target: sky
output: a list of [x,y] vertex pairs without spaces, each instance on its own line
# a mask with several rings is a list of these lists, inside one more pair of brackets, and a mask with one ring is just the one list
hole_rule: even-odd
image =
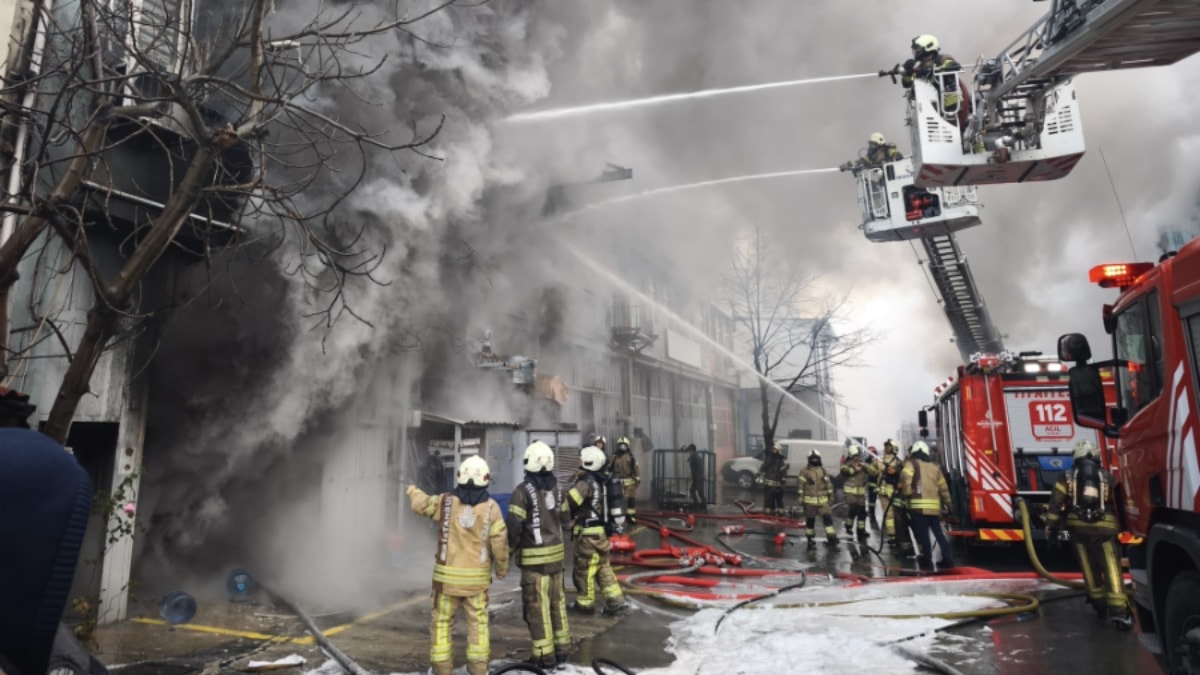
[[[1099,356],[1108,352],[1099,319],[1100,306],[1114,294],[1087,285],[1087,269],[1102,262],[1131,259],[1130,237],[1140,260],[1155,260],[1158,228],[1194,219],[1200,142],[1192,122],[1200,61],[1189,59],[1170,67],[1085,75],[1075,79],[1088,151],[1070,176],[1051,183],[981,187],[983,225],[958,235],[980,290],[1010,350],[1052,350],[1059,334],[1078,331],[1089,335]],[[576,4],[540,3],[565,29],[559,53],[548,60],[549,92],[533,109],[784,80],[868,73],[905,59],[913,35],[935,33],[945,51],[965,64],[996,55],[1047,10],[1041,3],[988,0],[966,4],[949,1],[890,3],[697,2],[662,0]],[[832,293],[848,293],[853,323],[884,334],[863,355],[859,366],[835,373],[836,387],[846,406],[839,419],[844,431],[881,441],[932,400],[932,390],[952,373],[959,359],[948,325],[911,247],[903,243],[870,244],[859,232],[853,180],[845,174],[823,174],[719,187],[631,202],[589,216],[587,226],[643,240],[665,263],[677,266],[696,294],[715,296],[731,239],[752,223],[760,224]],[[902,91],[887,79],[866,78],[718,97],[496,128],[497,146],[518,164],[554,176],[593,177],[607,160],[635,169],[630,192],[743,174],[831,167],[856,156],[870,133],[878,130],[909,154]],[[1099,151],[1103,150],[1130,229],[1128,237]]]

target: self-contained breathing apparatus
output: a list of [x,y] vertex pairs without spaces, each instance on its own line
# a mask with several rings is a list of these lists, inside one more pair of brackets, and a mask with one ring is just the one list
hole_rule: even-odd
[[1107,486],[1102,477],[1102,470],[1098,461],[1090,455],[1076,460],[1069,476],[1069,486],[1071,497],[1071,508],[1077,517],[1088,523],[1096,523],[1104,517],[1106,504],[1108,499]]
[[626,518],[626,506],[622,488],[622,483],[619,477],[598,472],[587,471],[583,478],[591,485],[591,495],[588,506],[590,512],[581,524],[583,529],[603,525],[607,535],[624,534]]

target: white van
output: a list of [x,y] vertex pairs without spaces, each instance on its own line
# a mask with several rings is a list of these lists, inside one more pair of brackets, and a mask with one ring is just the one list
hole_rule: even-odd
[[[782,448],[782,453],[788,465],[787,484],[791,485],[796,483],[799,472],[807,466],[807,458],[810,452],[815,449],[821,454],[823,465],[831,475],[836,475],[846,450],[846,444],[841,441],[790,439],[777,439]],[[745,489],[754,487],[755,479],[762,465],[761,455],[753,457],[740,457],[726,462],[722,469],[722,475],[725,480],[736,484]]]

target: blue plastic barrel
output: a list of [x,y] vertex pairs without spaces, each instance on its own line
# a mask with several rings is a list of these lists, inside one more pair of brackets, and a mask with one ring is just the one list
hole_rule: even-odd
[[226,589],[231,601],[237,602],[247,600],[253,595],[256,587],[254,580],[248,571],[240,568],[237,568],[231,571],[226,581]]
[[172,626],[189,622],[195,615],[197,610],[197,604],[195,598],[180,590],[176,590],[166,594],[160,599],[159,612],[160,616]]
[[511,494],[492,494],[491,497],[499,504],[503,517],[507,518]]

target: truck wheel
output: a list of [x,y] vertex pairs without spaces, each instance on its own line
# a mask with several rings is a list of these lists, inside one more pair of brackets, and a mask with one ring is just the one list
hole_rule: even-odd
[[1171,675],[1178,673],[1200,673],[1200,572],[1193,570],[1178,575],[1171,583],[1167,595],[1164,622],[1164,637],[1168,667],[1167,672]]
[[755,484],[755,475],[748,471],[740,471],[737,476],[737,485],[743,489],[752,489]]

